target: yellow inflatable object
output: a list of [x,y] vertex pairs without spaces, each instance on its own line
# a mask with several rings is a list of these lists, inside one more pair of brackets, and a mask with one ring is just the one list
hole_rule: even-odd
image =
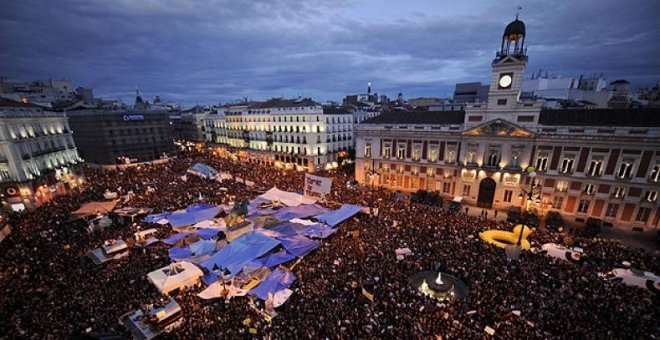
[[[522,227],[522,225],[518,225],[514,227],[513,232],[506,231],[500,230],[488,230],[480,233],[479,236],[484,241],[502,248],[504,248],[508,245],[513,245],[517,244],[518,240]],[[532,231],[529,227],[525,227],[524,231],[522,235],[521,245],[522,249],[526,250],[530,250],[530,244],[527,238],[532,232]]]

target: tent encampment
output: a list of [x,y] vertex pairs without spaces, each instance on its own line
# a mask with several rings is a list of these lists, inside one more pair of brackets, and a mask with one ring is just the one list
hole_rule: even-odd
[[278,240],[256,232],[251,232],[241,236],[223,248],[206,261],[202,262],[202,266],[210,270],[214,270],[214,267],[227,269],[232,274],[236,274],[242,270],[244,266],[253,260],[265,254],[280,244]]

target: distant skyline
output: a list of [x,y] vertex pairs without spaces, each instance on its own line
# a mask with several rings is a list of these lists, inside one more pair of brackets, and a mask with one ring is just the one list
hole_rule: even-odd
[[660,27],[657,23],[660,12],[660,0],[580,0],[525,0],[517,1],[467,0],[456,2],[425,0],[391,1],[365,0],[251,0],[247,1],[199,0],[57,0],[0,0],[0,76],[21,80],[69,79],[73,85],[93,88],[95,96],[132,102],[137,85],[145,100],[152,101],[157,94],[165,101],[175,101],[186,105],[223,103],[247,97],[253,100],[263,100],[272,97],[311,97],[318,101],[340,101],[346,94],[365,93],[368,81],[373,82],[373,91],[393,97],[401,91],[405,98],[424,96],[448,97],[457,82],[488,82],[491,62],[499,45],[505,25],[514,19],[517,5],[523,6],[519,18],[526,23],[529,61],[526,78],[542,69],[553,75],[571,76],[603,74],[608,81],[624,78],[630,81],[633,88],[652,85],[660,80]]

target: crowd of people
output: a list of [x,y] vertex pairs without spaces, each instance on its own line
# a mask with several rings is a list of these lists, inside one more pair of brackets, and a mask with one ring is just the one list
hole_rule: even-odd
[[[487,337],[486,327],[490,327],[498,338],[657,338],[660,325],[659,298],[648,291],[605,280],[598,275],[628,261],[635,268],[660,273],[657,253],[627,247],[615,240],[577,238],[572,240],[583,248],[587,257],[580,265],[525,251],[517,261],[511,261],[503,250],[480,241],[477,233],[489,229],[512,229],[509,223],[392,199],[391,192],[380,188],[357,188],[346,184],[353,181],[352,174],[339,171],[320,174],[333,177],[332,191],[325,205],[334,209],[343,202],[377,208],[378,214],[361,214],[339,225],[337,233],[322,242],[321,247],[308,255],[292,270],[298,279],[290,286],[294,293],[269,323],[257,310],[264,304],[251,305],[246,298],[203,300],[196,296],[204,286],[181,290],[173,297],[183,308],[183,324],[164,338],[235,338],[239,337],[274,338],[419,338],[466,339]],[[200,152],[188,152],[166,163],[118,169],[85,168],[86,186],[74,195],[60,197],[33,211],[7,215],[14,232],[0,245],[0,338],[71,338],[90,333],[129,335],[117,320],[124,313],[168,300],[147,281],[147,273],[170,263],[167,244],[157,243],[148,247],[135,247],[133,232],[157,226],[160,238],[173,234],[171,228],[141,221],[118,223],[99,232],[88,233],[85,221],[73,219],[70,214],[84,202],[101,200],[106,190],[118,192],[122,198],[132,191],[131,199],[118,205],[152,208],[154,212],[178,210],[201,200],[214,204],[229,204],[237,199],[254,198],[259,188],[277,187],[289,191],[301,191],[305,174]],[[464,300],[440,303],[419,293],[408,281],[416,272],[437,269],[462,279],[470,290]],[[106,241],[121,238],[131,245],[129,257],[102,265],[95,265],[84,255]],[[256,183],[250,187],[232,180],[219,182],[184,174],[197,161]],[[549,242],[562,243],[564,235],[539,228],[529,237],[534,247]],[[397,260],[395,249],[407,247],[414,254]],[[363,290],[373,295],[373,302],[365,296]]]

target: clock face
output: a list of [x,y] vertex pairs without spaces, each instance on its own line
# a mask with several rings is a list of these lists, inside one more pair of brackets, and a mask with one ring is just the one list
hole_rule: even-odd
[[501,76],[499,80],[499,86],[502,88],[509,88],[512,82],[512,78],[510,75],[506,74],[506,75]]

